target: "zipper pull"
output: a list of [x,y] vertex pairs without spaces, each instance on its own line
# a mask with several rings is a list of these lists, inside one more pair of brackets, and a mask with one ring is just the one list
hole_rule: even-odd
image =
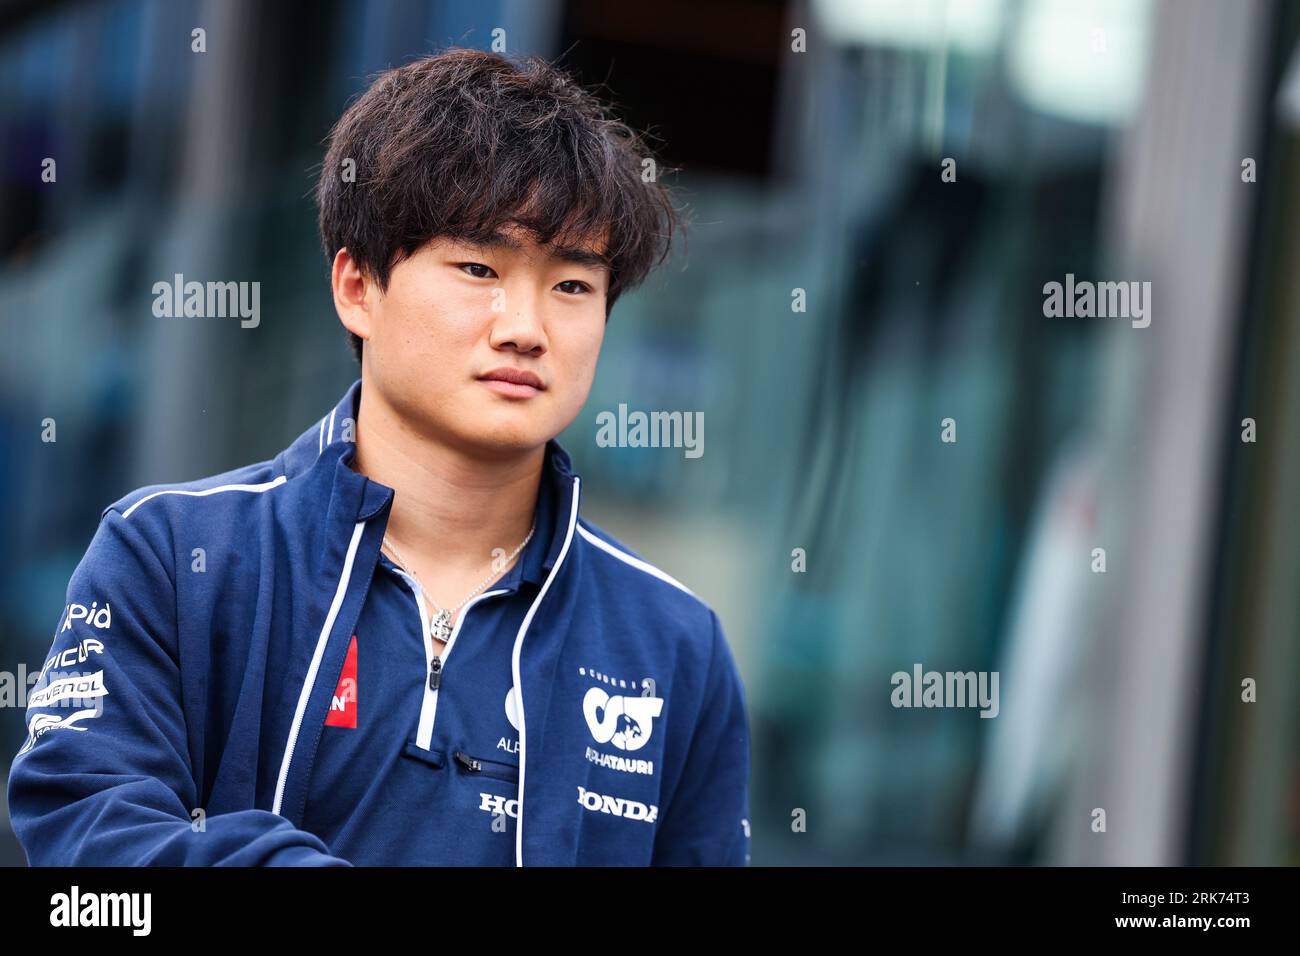
[[429,680],[428,685],[430,690],[435,691],[439,689],[441,676],[442,662],[440,656],[434,656],[430,663]]
[[454,758],[465,766],[469,770],[473,772],[481,772],[481,764],[477,759],[473,758],[461,751],[455,751]]

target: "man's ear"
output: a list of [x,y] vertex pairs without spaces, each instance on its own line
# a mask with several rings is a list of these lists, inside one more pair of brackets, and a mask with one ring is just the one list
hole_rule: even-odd
[[379,294],[377,283],[361,269],[345,247],[337,252],[332,265],[331,280],[333,298],[337,313],[343,326],[350,332],[365,340],[369,340],[373,327],[373,306]]

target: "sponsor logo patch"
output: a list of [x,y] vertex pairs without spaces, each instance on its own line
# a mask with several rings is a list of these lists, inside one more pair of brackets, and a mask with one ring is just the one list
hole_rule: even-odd
[[578,802],[588,811],[603,813],[653,824],[657,818],[657,806],[649,805],[625,798],[599,794],[578,785]]
[[85,699],[103,697],[108,693],[104,684],[104,672],[100,670],[88,675],[75,675],[51,681],[48,686],[29,695],[29,707],[48,707],[60,701],[68,699]]
[[358,659],[358,644],[356,635],[353,634],[337,686],[334,692],[326,719],[326,726],[341,727],[355,729],[357,725],[358,693],[357,665]]
[[635,751],[641,749],[650,739],[653,729],[653,720],[660,715],[665,701],[661,697],[609,695],[602,687],[591,687],[583,698],[583,711],[590,731],[597,744],[610,744],[622,751]]
[[599,766],[627,773],[634,773],[653,776],[654,771],[654,762],[640,759],[633,759],[614,754],[603,753],[588,745],[585,755],[588,761]]
[[54,714],[36,714],[32,716],[29,725],[29,736],[27,741],[19,751],[19,756],[30,750],[36,741],[47,732],[56,729],[66,729],[85,732],[88,728],[78,725],[81,721],[99,716],[99,711],[95,709],[87,709],[73,713],[61,718]]
[[518,813],[518,800],[490,793],[480,792],[481,801],[479,806],[480,810],[496,816],[502,814],[513,819],[517,819]]
[[66,631],[71,629],[75,623],[82,622],[101,630],[107,630],[111,628],[112,619],[111,608],[107,601],[101,609],[95,600],[89,607],[76,603],[68,605],[65,609],[64,620],[61,631]]

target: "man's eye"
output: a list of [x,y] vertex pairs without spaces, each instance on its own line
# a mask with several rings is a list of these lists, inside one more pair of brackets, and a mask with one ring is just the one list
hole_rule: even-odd
[[[574,295],[590,291],[591,287],[586,283],[579,280],[567,280],[556,285],[556,288],[569,294]],[[571,288],[565,289],[566,285]]]
[[471,275],[480,278],[488,278],[495,277],[494,271],[489,267],[483,264],[470,262],[459,264],[459,268]]

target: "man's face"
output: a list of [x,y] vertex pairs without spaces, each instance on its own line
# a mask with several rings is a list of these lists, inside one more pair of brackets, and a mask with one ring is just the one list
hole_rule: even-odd
[[[511,455],[538,448],[573,422],[590,391],[606,324],[607,270],[597,261],[588,261],[596,247],[561,248],[538,246],[522,229],[505,227],[498,242],[482,245],[437,238],[392,268],[386,293],[368,282],[360,318],[365,328],[356,328],[340,306],[345,325],[364,338],[363,358],[366,387],[381,390],[387,401],[417,433],[477,455]],[[338,266],[336,262],[336,302],[338,298]]]

